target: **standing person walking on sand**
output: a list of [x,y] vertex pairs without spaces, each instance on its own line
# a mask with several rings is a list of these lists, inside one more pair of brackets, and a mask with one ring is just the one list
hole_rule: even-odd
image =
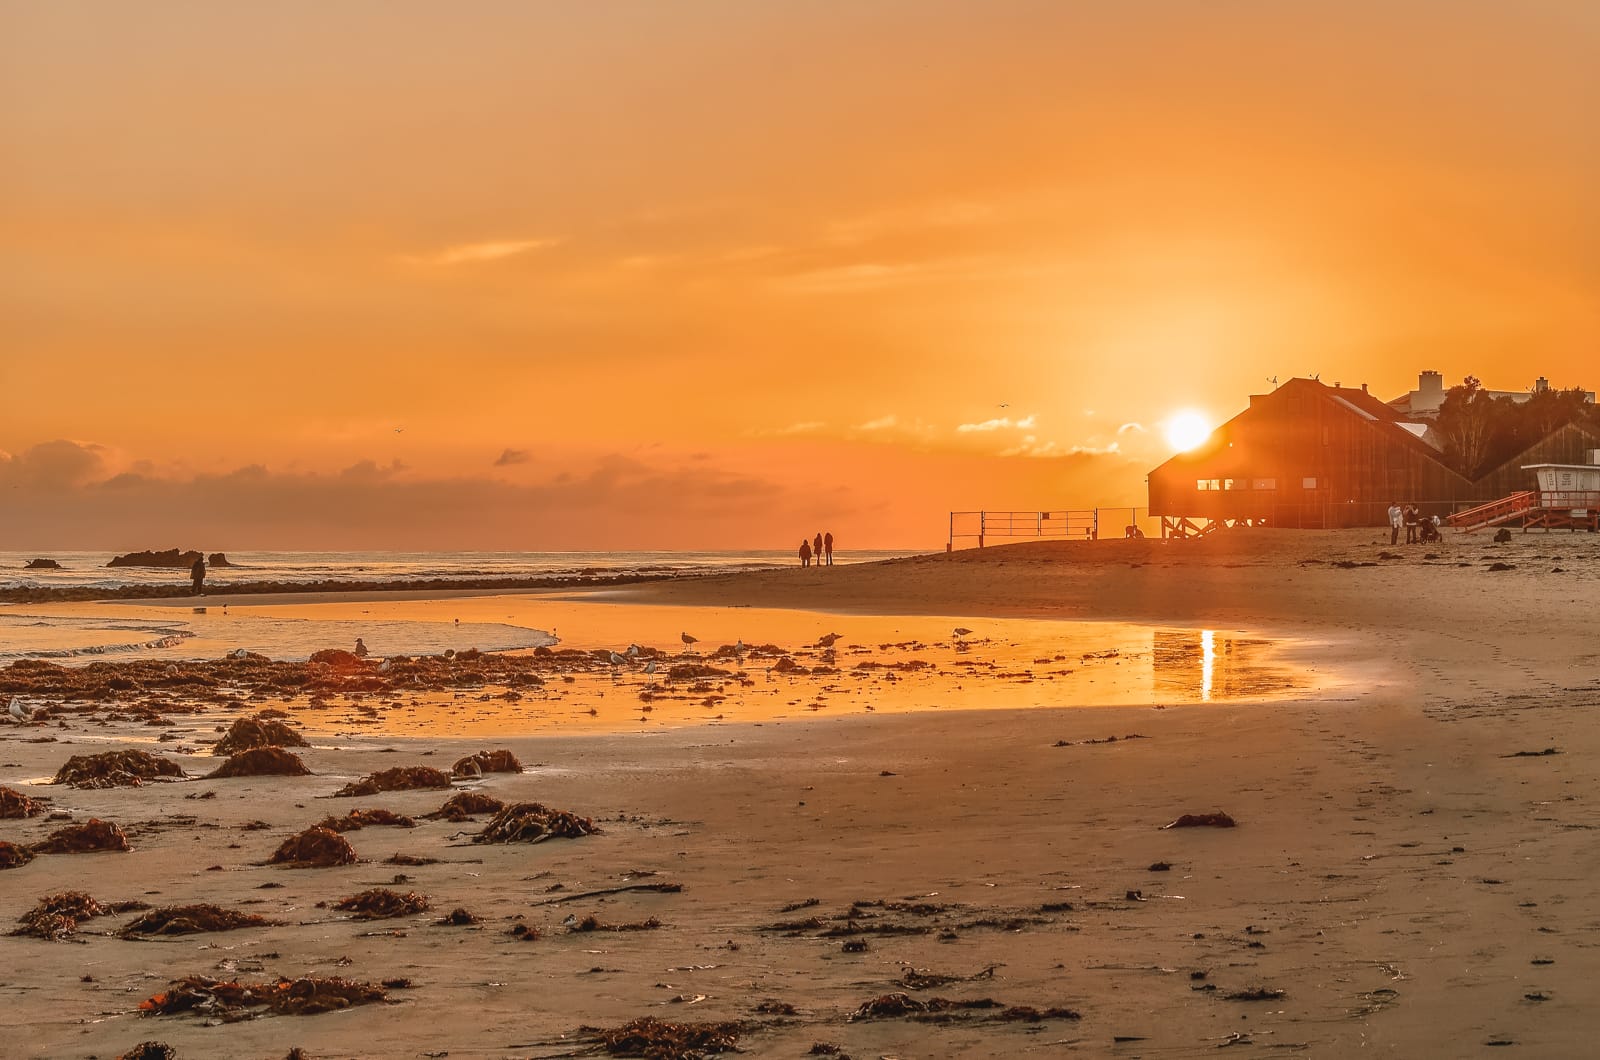
[[1397,544],[1403,516],[1402,510],[1398,502],[1394,500],[1387,511],[1391,532],[1391,545]]
[[810,565],[810,560],[812,555],[812,551],[810,545],[806,540],[802,539],[798,552],[802,567],[806,567]]
[[203,585],[206,574],[206,565],[202,554],[196,560],[191,568],[192,588],[192,595],[203,595]]
[[1406,540],[1408,544],[1417,543],[1420,512],[1414,504],[1407,504],[1403,511],[1403,520],[1406,531]]
[[826,532],[823,538],[823,547],[827,565],[831,566],[834,544],[834,539],[831,532]]
[[812,543],[812,553],[819,567],[823,559],[824,543],[822,534],[818,531]]

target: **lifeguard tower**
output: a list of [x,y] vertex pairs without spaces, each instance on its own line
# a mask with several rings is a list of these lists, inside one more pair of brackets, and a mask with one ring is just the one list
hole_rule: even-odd
[[1448,516],[1449,523],[1462,533],[1506,525],[1520,525],[1524,531],[1533,527],[1577,529],[1581,527],[1591,532],[1600,531],[1600,450],[1589,450],[1590,463],[1585,465],[1544,464],[1524,465],[1524,470],[1534,473],[1538,489],[1514,493],[1496,501]]

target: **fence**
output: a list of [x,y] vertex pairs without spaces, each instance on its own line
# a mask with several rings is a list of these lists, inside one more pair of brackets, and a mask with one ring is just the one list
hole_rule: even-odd
[[979,548],[995,540],[1013,541],[1032,539],[1091,540],[1107,537],[1121,538],[1128,535],[1129,527],[1137,527],[1139,532],[1146,535],[1159,534],[1159,521],[1151,518],[1148,508],[1122,507],[1107,507],[1074,510],[1024,511],[980,511],[950,512],[947,551],[958,547],[958,542],[974,542]]

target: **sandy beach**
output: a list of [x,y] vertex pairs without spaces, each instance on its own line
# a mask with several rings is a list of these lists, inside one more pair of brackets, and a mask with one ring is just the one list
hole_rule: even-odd
[[[1503,546],[1478,537],[1393,549],[1373,531],[1242,531],[1201,540],[1020,545],[866,565],[670,580],[576,598],[558,593],[315,594],[231,601],[238,614],[352,622],[380,607],[388,619],[520,623],[558,630],[562,649],[620,649],[636,638],[662,662],[712,666],[722,674],[670,682],[626,664],[517,652],[541,679],[511,700],[497,683],[317,693],[144,686],[66,705],[44,722],[0,727],[0,785],[50,801],[49,814],[3,822],[0,839],[23,845],[94,817],[120,825],[130,853],[45,854],[0,875],[0,917],[15,921],[48,894],[83,890],[102,902],[209,903],[270,918],[271,926],[134,940],[112,936],[133,914],[86,918],[67,939],[0,938],[14,971],[0,985],[10,1056],[111,1058],[148,1039],[168,1043],[178,1056],[531,1057],[607,1055],[598,1033],[646,1016],[679,1023],[738,1022],[738,1048],[751,1055],[1184,1057],[1230,1047],[1316,1055],[1584,1055],[1600,958],[1587,935],[1599,918],[1594,709],[1600,702],[1591,627],[1600,542],[1589,534],[1520,534]],[[527,770],[455,781],[509,803],[535,801],[592,819],[596,834],[532,843],[471,843],[490,817],[348,831],[357,863],[301,871],[262,864],[285,839],[328,816],[378,808],[418,818],[453,795],[441,788],[332,799],[339,786],[390,766],[436,766],[494,747],[512,750]],[[313,774],[80,789],[46,783],[72,754],[139,747],[201,775],[219,764],[206,750],[232,719],[276,709],[311,745],[294,749]],[[224,1019],[220,1011],[141,1017],[139,1005],[188,975],[261,982],[309,976],[406,981],[379,1003],[318,1015]],[[427,896],[427,912],[363,922],[332,905],[377,886]],[[1182,815],[1218,812],[1237,827],[1162,828]],[[735,637],[778,653],[714,658]],[[673,635],[692,616],[704,626],[689,652]],[[462,927],[435,923],[457,907],[480,919]],[[0,697],[26,670],[0,668]],[[395,853],[436,863],[389,865]]]

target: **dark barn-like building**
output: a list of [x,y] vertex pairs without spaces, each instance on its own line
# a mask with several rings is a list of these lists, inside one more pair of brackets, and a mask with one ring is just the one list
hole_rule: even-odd
[[1163,534],[1185,535],[1219,524],[1245,523],[1308,528],[1384,525],[1391,502],[1419,503],[1427,514],[1445,514],[1531,486],[1531,478],[1519,465],[1538,462],[1582,463],[1597,444],[1591,431],[1573,424],[1562,428],[1528,452],[1472,482],[1448,466],[1433,443],[1428,421],[1412,418],[1365,391],[1296,378],[1267,394],[1251,396],[1249,408],[1218,428],[1196,449],[1176,455],[1149,473],[1149,512],[1162,518]]

